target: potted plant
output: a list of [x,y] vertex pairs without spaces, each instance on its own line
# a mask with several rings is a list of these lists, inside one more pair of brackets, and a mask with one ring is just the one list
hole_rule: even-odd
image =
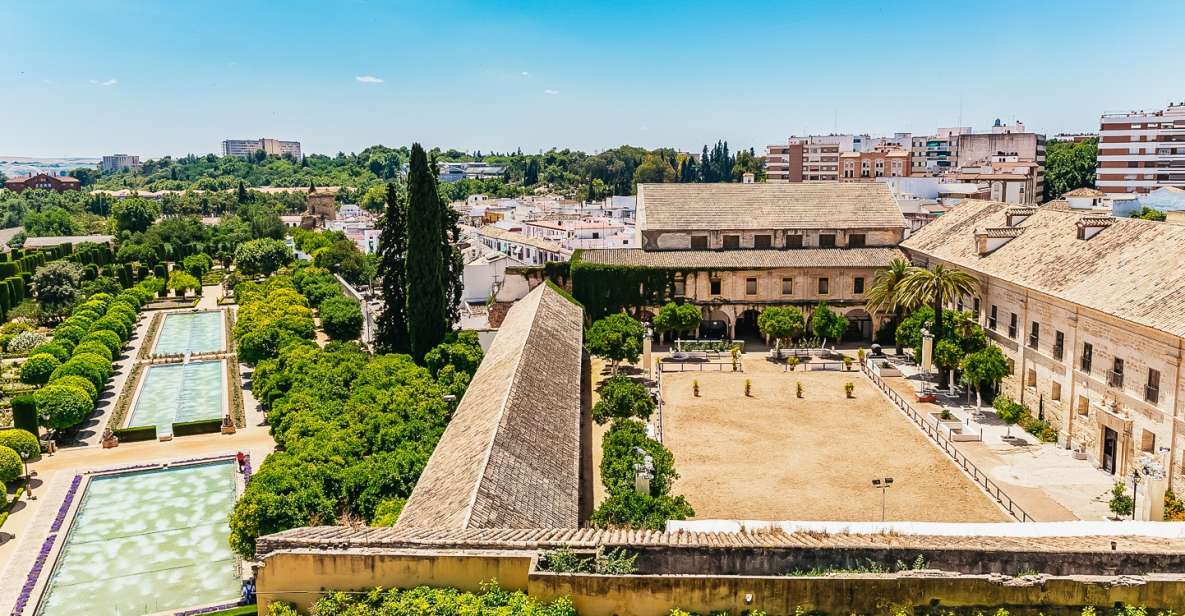
[[693,396],[698,398],[700,395],[700,386],[697,380],[693,380]]
[[795,356],[791,356],[787,358],[786,363],[789,371],[794,371],[799,363],[799,359]]
[[804,389],[801,382],[796,382],[796,398],[803,398]]
[[847,398],[852,398],[854,389],[854,383],[850,382],[844,383],[844,390]]
[[751,397],[751,380],[746,378],[744,385],[744,393],[745,397]]
[[843,362],[846,371],[850,371],[853,363],[852,357],[844,355]]

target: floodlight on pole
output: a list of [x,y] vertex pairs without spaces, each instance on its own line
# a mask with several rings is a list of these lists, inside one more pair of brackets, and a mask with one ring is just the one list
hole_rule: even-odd
[[892,485],[894,481],[892,477],[886,477],[882,478],[875,478],[870,481],[873,488],[881,490],[882,494],[882,516],[881,521],[884,522],[886,517],[886,492]]

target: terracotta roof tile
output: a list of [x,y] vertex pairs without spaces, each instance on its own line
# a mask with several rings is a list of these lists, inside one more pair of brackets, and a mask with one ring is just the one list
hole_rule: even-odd
[[898,248],[870,247],[871,248],[769,249],[716,251],[710,250],[647,251],[640,249],[588,249],[580,252],[579,261],[589,263],[630,267],[641,267],[683,270],[688,269],[761,269],[779,267],[867,267],[874,268],[887,267],[894,258],[905,258]]

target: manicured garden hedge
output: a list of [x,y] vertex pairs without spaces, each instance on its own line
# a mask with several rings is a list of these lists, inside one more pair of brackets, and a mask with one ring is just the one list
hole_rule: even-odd
[[220,432],[222,420],[218,419],[197,420],[186,422],[180,422],[172,424],[172,432],[174,436],[184,436],[198,434],[216,433]]
[[153,440],[157,439],[156,426],[141,426],[137,427],[115,429],[112,431],[115,436],[119,438],[120,442],[132,442]]
[[15,428],[28,431],[35,434],[38,434],[38,420],[36,404],[32,396],[28,394],[24,394],[13,398],[12,403],[13,423]]

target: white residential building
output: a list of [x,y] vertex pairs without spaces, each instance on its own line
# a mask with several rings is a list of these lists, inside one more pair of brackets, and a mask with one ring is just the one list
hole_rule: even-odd
[[296,159],[301,159],[301,144],[297,141],[286,141],[269,138],[262,138],[258,139],[230,139],[222,141],[222,156],[236,156],[245,158],[254,155],[256,151],[262,150],[268,154],[277,156],[290,155]]
[[103,156],[100,163],[100,170],[104,173],[110,173],[121,170],[128,169],[132,169],[137,170],[141,168],[140,160],[138,155],[117,154]]
[[1142,111],[1101,115],[1100,121],[1096,186],[1105,193],[1148,193],[1159,188],[1168,187],[1185,188],[1185,102],[1169,105],[1166,109],[1148,112]]

